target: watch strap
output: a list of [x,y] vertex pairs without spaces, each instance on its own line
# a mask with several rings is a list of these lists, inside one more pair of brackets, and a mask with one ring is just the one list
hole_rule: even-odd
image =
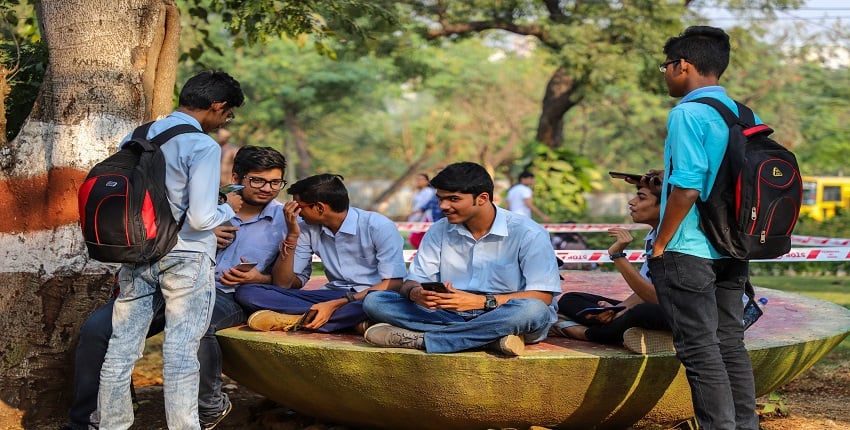
[[609,257],[612,261],[618,258],[624,258],[628,255],[624,252],[618,252],[620,253],[616,253],[609,255]]

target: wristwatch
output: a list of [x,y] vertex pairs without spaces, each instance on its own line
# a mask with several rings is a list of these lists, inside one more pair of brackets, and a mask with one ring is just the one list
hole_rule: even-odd
[[628,255],[624,252],[618,252],[620,253],[616,253],[609,255],[609,257],[612,261],[618,258],[624,258]]
[[498,303],[494,295],[490,294],[486,294],[485,297],[486,300],[484,309],[487,310],[492,310],[498,307]]

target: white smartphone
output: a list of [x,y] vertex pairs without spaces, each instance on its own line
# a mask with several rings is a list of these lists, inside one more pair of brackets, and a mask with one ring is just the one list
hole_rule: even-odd
[[255,267],[258,263],[256,262],[243,262],[233,267],[237,270],[242,271],[248,271]]

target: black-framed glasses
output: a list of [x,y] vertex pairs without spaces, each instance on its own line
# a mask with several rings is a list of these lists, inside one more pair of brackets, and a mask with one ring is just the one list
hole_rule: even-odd
[[681,58],[679,59],[669,60],[660,64],[659,65],[659,71],[662,73],[666,73],[667,67],[672,64],[679,62],[679,61],[684,59],[685,58]]
[[283,187],[289,182],[283,179],[279,179],[267,180],[263,178],[255,177],[246,177],[248,183],[252,188],[259,189],[263,188],[267,183],[271,188],[273,190],[279,190]]

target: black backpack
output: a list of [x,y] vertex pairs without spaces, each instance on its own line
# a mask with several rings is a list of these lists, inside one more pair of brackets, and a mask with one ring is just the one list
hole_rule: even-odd
[[175,246],[185,213],[179,222],[174,219],[166,193],[165,180],[166,165],[160,146],[175,136],[185,133],[201,133],[197,128],[187,124],[176,125],[162,132],[149,141],[145,138],[152,123],[147,123],[135,129],[130,139],[119,151],[94,166],[79,190],[78,199],[81,226],[89,256],[98,261],[120,263],[149,263],[157,260],[166,254]]
[[755,125],[754,113],[743,104],[736,102],[740,118],[719,100],[707,96],[692,101],[711,106],[719,112],[729,127],[729,143],[713,186],[706,200],[697,199],[696,203],[700,216],[700,227],[718,251],[734,258],[743,260],[776,258],[789,252],[791,247],[790,237],[799,215],[802,199],[802,182],[798,165],[794,154],[768,136],[774,131],[766,125]]

